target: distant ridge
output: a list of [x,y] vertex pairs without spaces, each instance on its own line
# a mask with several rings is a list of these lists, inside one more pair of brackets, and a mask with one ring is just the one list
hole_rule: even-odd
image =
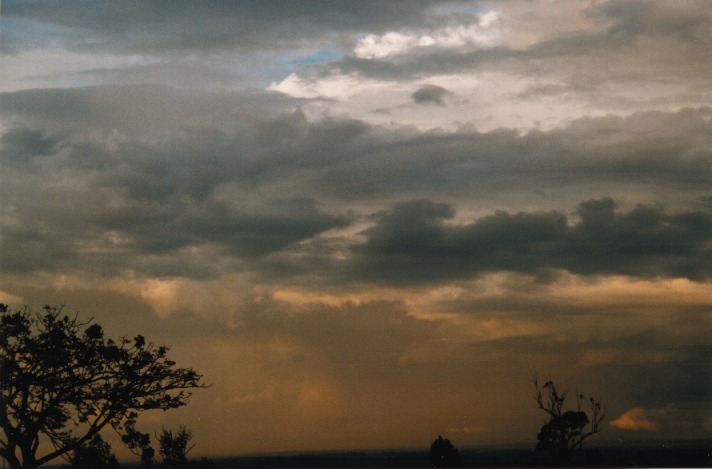
[[[413,469],[430,469],[427,449],[396,449],[392,450],[370,450],[294,452],[275,453],[218,458],[212,458],[212,469],[305,469],[309,468],[324,469],[335,468],[386,469],[390,468]],[[644,440],[628,442],[602,441],[600,445],[591,445],[589,449],[584,449],[574,465],[578,467],[593,467],[626,468],[630,467],[667,468],[712,468],[712,439],[696,439],[692,440]],[[534,444],[512,444],[508,445],[467,446],[459,448],[462,461],[459,469],[482,468],[548,467],[545,455],[533,449]],[[141,464],[121,463],[120,468],[139,469]],[[48,469],[62,467],[57,465],[47,465]],[[203,467],[196,463],[193,467],[199,469]],[[586,452],[590,452],[587,460]]]
[[[400,468],[407,469],[429,469],[428,450],[398,450],[365,450],[289,453],[234,457],[213,460],[215,469],[353,468],[374,469]],[[693,440],[644,440],[626,443],[608,442],[583,450],[574,464],[580,467],[712,467],[712,439]],[[531,467],[541,467],[549,465],[544,454],[534,450],[532,445],[509,445],[460,448],[462,463],[460,468]]]

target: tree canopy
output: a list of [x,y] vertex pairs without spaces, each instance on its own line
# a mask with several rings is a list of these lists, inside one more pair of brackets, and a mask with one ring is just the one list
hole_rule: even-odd
[[131,338],[121,337],[116,340],[105,338],[103,328],[92,319],[82,320],[76,315],[65,315],[60,307],[46,306],[41,312],[33,312],[28,308],[12,310],[0,303],[0,454],[13,469],[35,468],[59,457],[66,457],[89,442],[107,425],[123,435],[122,440],[134,451],[147,449],[141,440],[142,434],[135,429],[136,419],[141,412],[153,409],[168,410],[186,405],[193,388],[206,387],[201,381],[202,376],[192,369],[176,367],[176,363],[168,358],[169,346],[157,346],[140,335]]
[[438,437],[431,445],[429,455],[430,464],[432,468],[452,467],[460,464],[460,458],[458,450],[454,446],[449,439],[445,439],[441,436]]
[[161,434],[158,439],[160,445],[159,452],[162,456],[165,467],[171,469],[183,467],[187,465],[187,455],[194,446],[188,446],[193,436],[191,431],[181,425],[175,433],[171,430],[163,429]]
[[119,465],[115,456],[111,451],[110,445],[104,441],[100,434],[96,434],[89,441],[73,452],[70,458],[71,468],[86,469],[99,469],[103,468],[112,469],[117,469]]
[[534,397],[538,407],[546,413],[549,418],[541,428],[537,436],[537,450],[546,451],[556,463],[569,463],[573,452],[582,448],[584,440],[600,431],[600,423],[605,417],[605,405],[592,397],[587,398],[582,394],[576,393],[576,410],[570,410],[564,411],[564,405],[567,395],[565,391],[560,391],[555,383],[549,379],[541,386],[535,376],[534,383],[536,389]]

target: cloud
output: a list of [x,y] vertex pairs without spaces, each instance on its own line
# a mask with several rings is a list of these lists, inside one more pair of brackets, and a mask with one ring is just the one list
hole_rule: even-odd
[[412,95],[413,101],[417,104],[426,104],[431,103],[440,105],[444,105],[444,98],[450,93],[445,88],[434,85],[426,85],[416,90]]
[[35,270],[74,271],[80,263],[88,263],[105,275],[117,274],[127,269],[139,273],[162,276],[210,276],[240,268],[235,258],[258,258],[332,228],[344,226],[345,218],[327,214],[317,209],[312,201],[301,199],[284,199],[270,202],[271,208],[265,207],[268,212],[254,213],[237,211],[223,204],[169,205],[160,203],[142,210],[120,208],[104,213],[87,213],[75,218],[72,224],[57,226],[52,230],[41,229],[39,221],[27,219],[5,227],[2,244],[4,266],[8,271],[29,272]]
[[[426,30],[407,30],[368,34],[355,45],[354,53],[315,68],[299,70],[272,88],[296,96],[315,98],[339,98],[311,103],[315,115],[326,110],[338,113],[348,112],[353,116],[379,123],[397,121],[431,128],[434,122],[452,129],[455,123],[419,114],[406,107],[415,91],[427,82],[456,92],[460,102],[452,111],[460,119],[487,130],[502,126],[526,129],[560,127],[581,114],[603,116],[611,113],[624,114],[643,109],[673,110],[682,105],[694,106],[712,103],[709,75],[702,64],[709,62],[712,37],[703,22],[710,14],[708,6],[701,2],[690,2],[675,12],[668,6],[653,6],[643,2],[626,3],[608,2],[592,7],[584,2],[569,2],[541,9],[537,2],[509,2],[498,5],[497,19],[485,28],[476,23],[493,12],[473,16],[464,14],[442,27],[443,34]],[[388,94],[359,92],[369,90],[388,89]],[[477,39],[472,31],[490,36]],[[554,61],[557,67],[546,66]]]
[[497,42],[498,34],[496,27],[499,15],[496,11],[490,11],[478,16],[474,24],[449,25],[434,31],[404,32],[389,32],[380,36],[371,34],[360,40],[354,49],[355,56],[364,59],[378,59],[394,55],[417,52],[427,48],[444,49],[452,48],[456,49],[493,46]]
[[[321,2],[317,1],[305,1],[298,4],[282,0],[274,0],[257,3],[246,1],[226,2],[210,1],[198,4],[183,1],[148,5],[134,0],[120,6],[105,2],[98,5],[77,0],[67,2],[60,8],[48,3],[13,4],[3,5],[3,17],[28,21],[41,30],[51,30],[65,33],[58,36],[69,45],[76,47],[73,33],[80,31],[93,40],[81,42],[79,47],[134,51],[169,52],[177,50],[207,51],[234,48],[246,50],[294,47],[295,42],[302,43],[324,39],[336,31],[353,32],[367,26],[379,30],[398,28],[403,25],[424,23],[436,8],[461,3],[429,1],[414,5],[406,1],[398,0],[385,5],[377,1],[363,1],[356,7],[348,1]],[[13,47],[21,48],[19,41],[12,41]]]
[[359,272],[373,279],[395,281],[433,281],[501,270],[528,273],[557,269],[583,274],[619,274],[644,277],[666,276],[699,279],[708,277],[712,274],[707,267],[709,236],[712,226],[712,212],[698,211],[669,215],[660,207],[639,205],[628,213],[616,212],[613,199],[601,199],[581,203],[576,212],[579,222],[574,224],[561,212],[517,213],[497,212],[470,223],[448,224],[455,214],[451,206],[423,200],[399,204],[392,211],[381,213],[376,220],[376,225],[363,231],[366,242],[354,247],[355,258],[353,262]]
[[635,407],[628,410],[616,419],[609,422],[609,426],[622,430],[637,431],[647,431],[656,432],[660,431],[661,426],[656,420],[667,416],[671,413],[677,410],[675,405],[671,404],[661,409],[646,410],[640,407]]
[[[3,94],[0,106],[8,126],[0,136],[7,178],[3,188],[6,265],[12,271],[79,269],[85,262],[107,275],[119,272],[205,277],[248,268],[266,278],[320,277],[329,282],[368,278],[396,281],[441,281],[501,270],[540,274],[551,269],[591,275],[609,274],[705,278],[706,234],[709,229],[709,161],[710,109],[704,108],[634,114],[629,117],[582,118],[561,129],[520,133],[512,130],[421,133],[409,128],[385,128],[345,117],[311,119],[299,108],[284,113],[285,105],[298,103],[273,94],[195,92],[155,86],[106,86],[74,89],[30,90]],[[442,91],[427,87],[419,99],[438,99]],[[33,187],[33,198],[22,197],[25,187]],[[413,243],[398,246],[402,238],[413,237]],[[548,209],[530,211],[533,202]],[[69,121],[60,110],[73,113]]]
[[17,129],[10,129],[4,133],[0,138],[4,156],[20,164],[29,163],[31,159],[44,156],[49,156],[53,154],[56,146],[61,140],[56,136],[48,135],[46,131],[41,130],[22,128]]
[[608,2],[597,6],[591,9],[589,14],[603,14],[617,21],[611,28],[618,32],[628,34],[637,34],[649,36],[673,36],[686,41],[707,41],[711,39],[709,25],[712,15],[708,5],[702,0],[686,1],[675,7],[664,3],[650,5],[643,1],[636,0],[625,4],[614,2]]
[[[271,93],[255,92],[247,93],[194,90],[162,85],[148,84],[123,85],[118,84],[96,86],[60,88],[25,89],[2,94],[1,110],[9,117],[4,124],[5,128],[40,127],[50,135],[54,133],[97,136],[103,133],[111,133],[114,129],[120,134],[144,138],[157,135],[172,136],[181,131],[204,130],[206,125],[213,130],[222,131],[227,123],[232,131],[239,127],[243,117],[248,125],[258,117],[254,114],[259,108],[259,119],[270,119],[283,112],[284,108],[294,104],[293,100]],[[72,119],[65,119],[68,113],[72,115]]]
[[624,430],[634,430],[657,431],[659,430],[659,425],[649,420],[646,416],[646,411],[642,408],[632,408],[613,421],[609,422],[609,425]]

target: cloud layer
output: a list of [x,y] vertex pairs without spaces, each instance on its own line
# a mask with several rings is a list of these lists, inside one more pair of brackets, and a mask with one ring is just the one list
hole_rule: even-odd
[[[233,97],[233,106],[214,107],[215,96],[188,94],[167,88],[141,87],[137,95],[126,88],[105,87],[80,89],[6,93],[0,105],[10,124],[2,137],[8,180],[4,188],[6,270],[16,271],[81,269],[88,265],[117,274],[128,268],[149,276],[204,276],[244,270],[249,262],[276,256],[289,264],[296,255],[304,272],[321,263],[330,277],[347,275],[364,281],[417,282],[461,278],[487,272],[508,271],[535,274],[554,269],[583,274],[709,278],[711,220],[707,180],[712,179],[709,150],[710,112],[707,108],[580,120],[563,129],[523,134],[503,130],[449,135],[390,131],[357,120],[329,118],[311,122],[301,111],[266,118],[239,110],[271,96]],[[30,199],[20,190],[28,185],[44,188]],[[175,122],[155,121],[159,105]],[[60,108],[76,117],[70,124],[56,110]],[[529,204],[533,200],[553,208],[543,211]],[[240,117],[235,126],[228,125],[230,112]],[[271,270],[270,262],[251,267]],[[156,140],[150,132],[169,132]],[[665,130],[676,121],[675,133]]]

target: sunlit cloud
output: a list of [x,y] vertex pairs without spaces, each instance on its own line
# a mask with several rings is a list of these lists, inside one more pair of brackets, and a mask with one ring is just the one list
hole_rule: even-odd
[[671,413],[676,411],[676,405],[670,404],[664,408],[647,410],[643,408],[637,407],[629,409],[616,419],[609,422],[609,426],[623,430],[638,431],[647,431],[656,432],[660,430],[661,426],[656,420],[665,417]]
[[645,409],[639,408],[632,408],[613,421],[609,423],[613,427],[625,430],[634,430],[657,431],[659,430],[659,425],[647,419]]

